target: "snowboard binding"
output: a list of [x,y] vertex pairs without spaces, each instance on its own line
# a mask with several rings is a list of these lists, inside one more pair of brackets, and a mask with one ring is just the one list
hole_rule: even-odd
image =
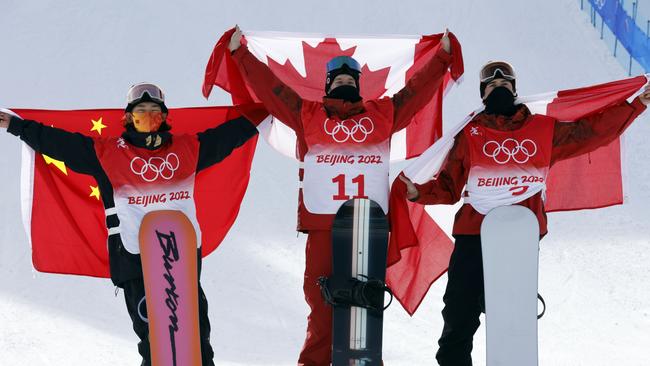
[[[393,300],[393,295],[391,290],[381,280],[369,278],[362,275],[358,275],[365,278],[365,281],[354,278],[345,278],[333,276],[329,278],[324,276],[319,277],[318,282],[323,297],[328,304],[338,307],[348,307],[352,306],[365,308],[374,313],[381,313],[389,307]],[[384,293],[387,293],[390,297],[388,304],[384,306]]]

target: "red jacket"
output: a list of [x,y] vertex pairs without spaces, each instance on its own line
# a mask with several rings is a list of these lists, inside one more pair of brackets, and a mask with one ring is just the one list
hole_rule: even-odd
[[[297,156],[302,163],[310,147],[305,138],[305,125],[323,122],[312,120],[312,116],[322,115],[322,110],[331,118],[343,120],[364,113],[369,110],[378,111],[390,125],[389,130],[391,134],[405,128],[410,122],[415,114],[431,99],[441,83],[451,61],[451,56],[441,49],[437,53],[420,71],[409,79],[404,88],[390,98],[352,103],[324,97],[322,102],[304,100],[293,90],[276,77],[266,65],[259,60],[244,45],[233,53],[233,57],[244,79],[271,114],[278,118],[294,130],[297,136]],[[330,230],[335,215],[310,213],[304,206],[302,188],[299,195],[298,222],[297,229],[304,232],[311,230]],[[303,181],[304,171],[302,167],[299,172],[299,180]],[[388,175],[385,183],[388,188]]]
[[[637,97],[631,104],[627,103],[611,107],[603,112],[572,123],[561,122],[552,119],[554,126],[551,156],[551,166],[556,162],[590,152],[613,141],[620,136],[636,117],[642,113],[646,108]],[[471,164],[467,139],[463,132],[456,136],[454,144],[436,179],[417,186],[420,195],[415,201],[422,204],[453,204],[462,199]],[[532,115],[525,105],[521,105],[513,117],[489,115],[482,112],[472,120],[483,127],[504,131],[510,131],[518,129],[534,120],[548,119],[548,116]],[[469,204],[464,204],[456,214],[452,235],[479,235],[481,225],[484,215],[480,214]],[[530,208],[537,216],[540,226],[540,235],[547,234],[547,220],[541,192],[517,204]]]

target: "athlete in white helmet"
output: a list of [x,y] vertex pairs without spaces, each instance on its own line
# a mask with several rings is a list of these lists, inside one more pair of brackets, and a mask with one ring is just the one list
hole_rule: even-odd
[[[115,285],[123,289],[127,308],[133,323],[134,330],[140,339],[138,349],[143,359],[142,365],[151,365],[148,327],[142,267],[139,253],[138,226],[145,212],[143,205],[130,201],[126,195],[141,192],[175,192],[182,190],[193,191],[194,179],[196,173],[224,159],[235,149],[257,134],[256,126],[242,116],[195,135],[179,134],[172,136],[171,126],[167,121],[168,111],[163,93],[158,86],[148,83],[132,85],[128,92],[124,118],[125,130],[120,137],[92,138],[0,112],[0,127],[19,137],[36,151],[65,162],[66,166],[79,173],[91,175],[96,179],[107,214],[108,246],[111,279]],[[132,169],[133,157],[164,160],[171,154],[175,156],[176,168],[162,186],[160,180],[150,176],[138,176]],[[214,365],[212,348],[209,341],[210,327],[207,310],[207,299],[199,283],[199,315],[202,361],[203,366]],[[196,233],[200,232],[196,218],[195,201],[191,199],[177,200],[147,205],[147,209],[168,209],[181,210],[192,221]],[[201,263],[200,247],[197,251],[199,272]]]

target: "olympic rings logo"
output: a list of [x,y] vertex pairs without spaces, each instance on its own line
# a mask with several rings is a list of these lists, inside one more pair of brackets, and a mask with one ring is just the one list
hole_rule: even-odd
[[145,182],[152,182],[158,179],[159,177],[168,180],[174,176],[174,172],[179,168],[180,162],[178,156],[174,153],[169,153],[165,158],[159,157],[152,157],[147,160],[140,157],[133,158],[130,164],[130,167],[133,173],[141,177]]
[[327,118],[324,123],[324,129],[325,133],[331,136],[336,143],[343,143],[351,139],[355,142],[359,143],[364,142],[367,138],[374,130],[374,125],[372,121],[369,117],[363,117],[357,121],[353,119],[348,119],[341,121],[337,121]]
[[512,138],[508,138],[501,143],[501,144],[495,141],[489,141],[484,144],[483,151],[486,156],[494,159],[497,164],[505,164],[512,160],[520,164],[528,162],[530,158],[536,154],[537,150],[536,144],[531,139],[526,139],[520,142]]

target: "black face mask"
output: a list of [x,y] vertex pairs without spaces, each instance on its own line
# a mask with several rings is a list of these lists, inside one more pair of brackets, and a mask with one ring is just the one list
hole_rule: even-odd
[[355,86],[349,85],[343,85],[335,88],[331,90],[327,95],[327,97],[335,99],[341,99],[345,101],[352,102],[357,102],[362,99],[359,93],[359,91]]
[[511,91],[507,88],[502,86],[496,88],[491,91],[487,98],[483,101],[485,105],[485,113],[498,115],[511,116],[515,113],[517,109],[514,103],[515,97]]

